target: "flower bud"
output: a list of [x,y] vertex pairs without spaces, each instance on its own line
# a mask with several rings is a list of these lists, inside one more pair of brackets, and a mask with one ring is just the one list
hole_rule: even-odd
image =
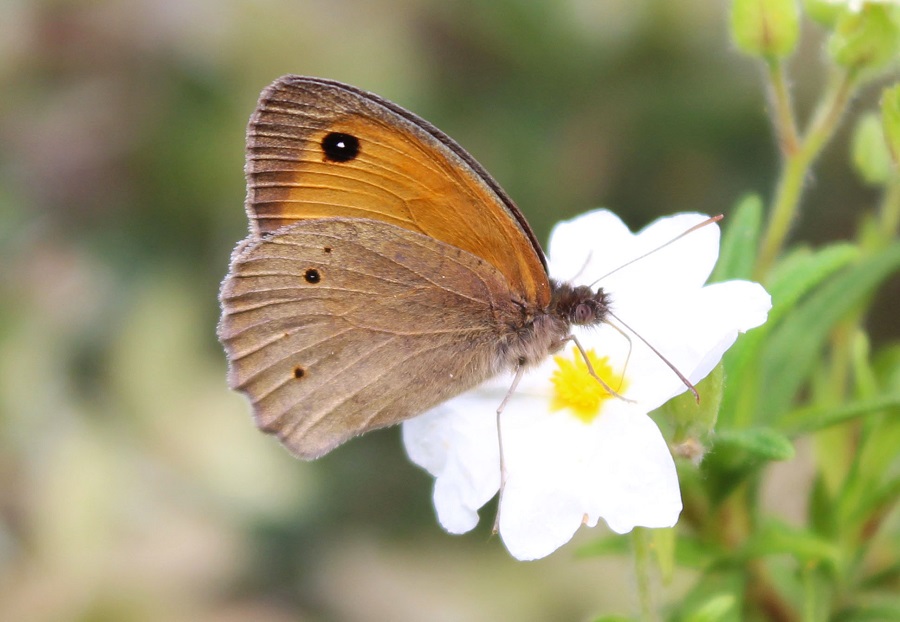
[[735,0],[732,7],[731,24],[732,36],[738,48],[747,55],[772,59],[788,57],[794,49],[799,35],[799,11],[795,0]]
[[840,65],[854,72],[862,70],[877,70],[898,57],[900,50],[900,16],[896,7],[882,4],[866,4],[860,12],[846,11],[840,16],[828,44],[828,53]]
[[868,113],[860,118],[855,128],[852,143],[852,160],[857,171],[865,182],[872,185],[880,185],[885,183],[889,178],[892,172],[891,157],[886,140],[883,126],[875,113]]
[[833,28],[843,12],[848,9],[848,3],[831,0],[803,0],[804,13],[823,26],[829,29]]

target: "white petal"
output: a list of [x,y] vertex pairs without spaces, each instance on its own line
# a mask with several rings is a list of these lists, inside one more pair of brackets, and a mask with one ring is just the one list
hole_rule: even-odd
[[590,448],[586,432],[589,426],[564,412],[545,413],[538,417],[504,417],[502,425],[504,453],[507,471],[507,479],[500,505],[500,535],[511,554],[518,559],[526,560],[544,557],[568,541],[579,527],[586,510],[582,497],[584,485],[582,476]]
[[568,542],[583,521],[594,526],[600,516],[617,532],[625,533],[637,525],[657,527],[673,525],[682,509],[674,463],[659,431],[649,417],[628,405],[610,403],[598,419],[587,425],[563,411],[527,421],[510,418],[503,421],[503,437],[508,476],[500,506],[500,535],[512,555],[521,560],[542,558]]
[[627,533],[637,526],[652,527],[669,527],[675,524],[682,509],[679,487],[674,463],[665,441],[657,427],[650,417],[634,409],[618,408],[604,413],[598,421],[596,435],[598,443],[595,449],[590,476],[603,483],[588,490],[587,510],[591,523],[602,517],[614,532]]
[[446,530],[452,533],[463,533],[472,529],[478,522],[477,510],[495,495],[499,487],[499,454],[496,430],[495,405],[491,406],[492,399],[483,399],[476,393],[470,393],[454,399],[435,409],[403,423],[402,430],[404,444],[411,460],[426,469],[435,477],[434,502],[439,521]]
[[[571,220],[558,223],[551,232],[548,247],[549,272],[552,277],[563,282],[587,283],[618,267],[622,261],[619,257],[625,252],[634,236],[623,222],[613,212],[603,209],[589,212]],[[594,277],[586,274],[589,268]]]
[[[620,270],[600,280],[599,285],[612,296],[614,314],[630,323],[646,319],[651,322],[681,304],[686,294],[701,288],[714,267],[718,255],[719,241],[719,228],[714,224],[705,226],[673,242],[676,237],[707,218],[701,214],[682,214],[657,221],[638,234],[633,247],[619,260],[623,263],[641,257]],[[663,247],[668,241],[673,243]]]

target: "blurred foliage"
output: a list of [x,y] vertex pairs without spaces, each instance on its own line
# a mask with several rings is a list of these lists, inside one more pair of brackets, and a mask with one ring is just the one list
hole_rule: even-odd
[[[7,0],[0,9],[0,476],[0,620],[270,620],[573,619],[631,609],[629,562],[616,555],[573,560],[573,546],[537,563],[514,563],[484,526],[467,537],[446,536],[434,523],[428,477],[405,460],[396,430],[377,432],[311,464],[295,462],[273,440],[255,432],[244,399],[226,390],[224,358],[215,339],[216,293],[234,243],[245,235],[242,164],[245,125],[261,88],[285,72],[339,79],[379,93],[429,119],[463,144],[517,200],[543,240],[554,222],[600,205],[612,208],[634,227],[676,210],[727,214],[721,278],[749,276],[764,223],[759,196],[730,209],[749,190],[766,195],[781,177],[755,63],[737,54],[728,38],[728,6],[703,0],[417,1]],[[799,594],[844,606],[841,620],[889,610],[890,603],[851,601],[854,591],[897,592],[897,408],[884,389],[899,386],[897,241],[878,237],[888,224],[870,215],[894,176],[885,173],[870,123],[857,143],[857,160],[882,167],[869,186],[852,171],[848,133],[840,130],[818,160],[792,228],[794,244],[765,277],[776,304],[766,328],[748,334],[728,356],[717,435],[701,468],[683,469],[686,531],[679,538],[665,602],[680,602],[683,620],[738,619],[746,592],[737,569]],[[805,118],[828,80],[822,58],[829,50],[854,68],[867,57],[861,27],[891,33],[896,21],[880,8],[878,24],[829,15],[825,27],[806,23],[791,63],[794,105]],[[759,529],[749,532],[722,513],[748,511]],[[876,110],[877,88],[860,93],[855,107]],[[895,55],[892,39],[876,46],[879,64]],[[799,450],[791,461],[772,467],[771,459],[788,457],[789,438]],[[736,377],[754,388],[737,391]]]

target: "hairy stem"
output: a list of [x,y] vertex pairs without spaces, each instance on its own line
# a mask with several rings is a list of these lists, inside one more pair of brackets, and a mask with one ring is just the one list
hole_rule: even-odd
[[[834,133],[853,91],[855,83],[851,73],[840,71],[833,76],[824,97],[797,148],[792,151],[785,149],[781,172],[767,227],[762,240],[755,273],[756,280],[763,280],[782,249],[798,209],[805,180],[811,166]],[[789,104],[786,93],[780,100],[785,106]],[[779,87],[773,86],[777,103]],[[783,83],[785,79],[776,75],[773,79]],[[776,120],[776,126],[781,128],[781,123]],[[779,116],[787,113],[776,112]]]
[[634,553],[635,573],[637,588],[638,602],[640,613],[639,619],[643,622],[657,622],[659,618],[654,602],[652,586],[652,571],[651,546],[650,542],[651,536],[649,529],[637,527],[632,532],[632,540]]

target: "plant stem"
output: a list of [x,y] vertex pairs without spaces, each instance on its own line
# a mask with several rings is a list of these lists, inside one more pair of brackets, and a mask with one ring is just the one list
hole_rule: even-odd
[[639,619],[643,622],[655,622],[659,621],[654,601],[651,583],[652,566],[650,541],[651,535],[649,529],[637,527],[632,532],[632,540],[634,552],[635,572],[640,613]]
[[[850,73],[842,71],[835,74],[830,81],[827,91],[797,149],[792,151],[785,149],[781,172],[767,228],[763,237],[755,271],[755,280],[763,280],[783,247],[800,202],[800,197],[809,169],[835,131],[841,116],[853,92],[855,81]],[[776,100],[788,104],[787,95],[779,98],[778,91],[786,85],[781,87],[773,85]],[[776,75],[772,79],[784,83],[784,78]],[[777,120],[778,128],[782,123]]]
[[789,89],[783,64],[780,60],[776,59],[768,63],[771,94],[774,109],[773,120],[783,158],[787,158],[799,151],[800,144]]

